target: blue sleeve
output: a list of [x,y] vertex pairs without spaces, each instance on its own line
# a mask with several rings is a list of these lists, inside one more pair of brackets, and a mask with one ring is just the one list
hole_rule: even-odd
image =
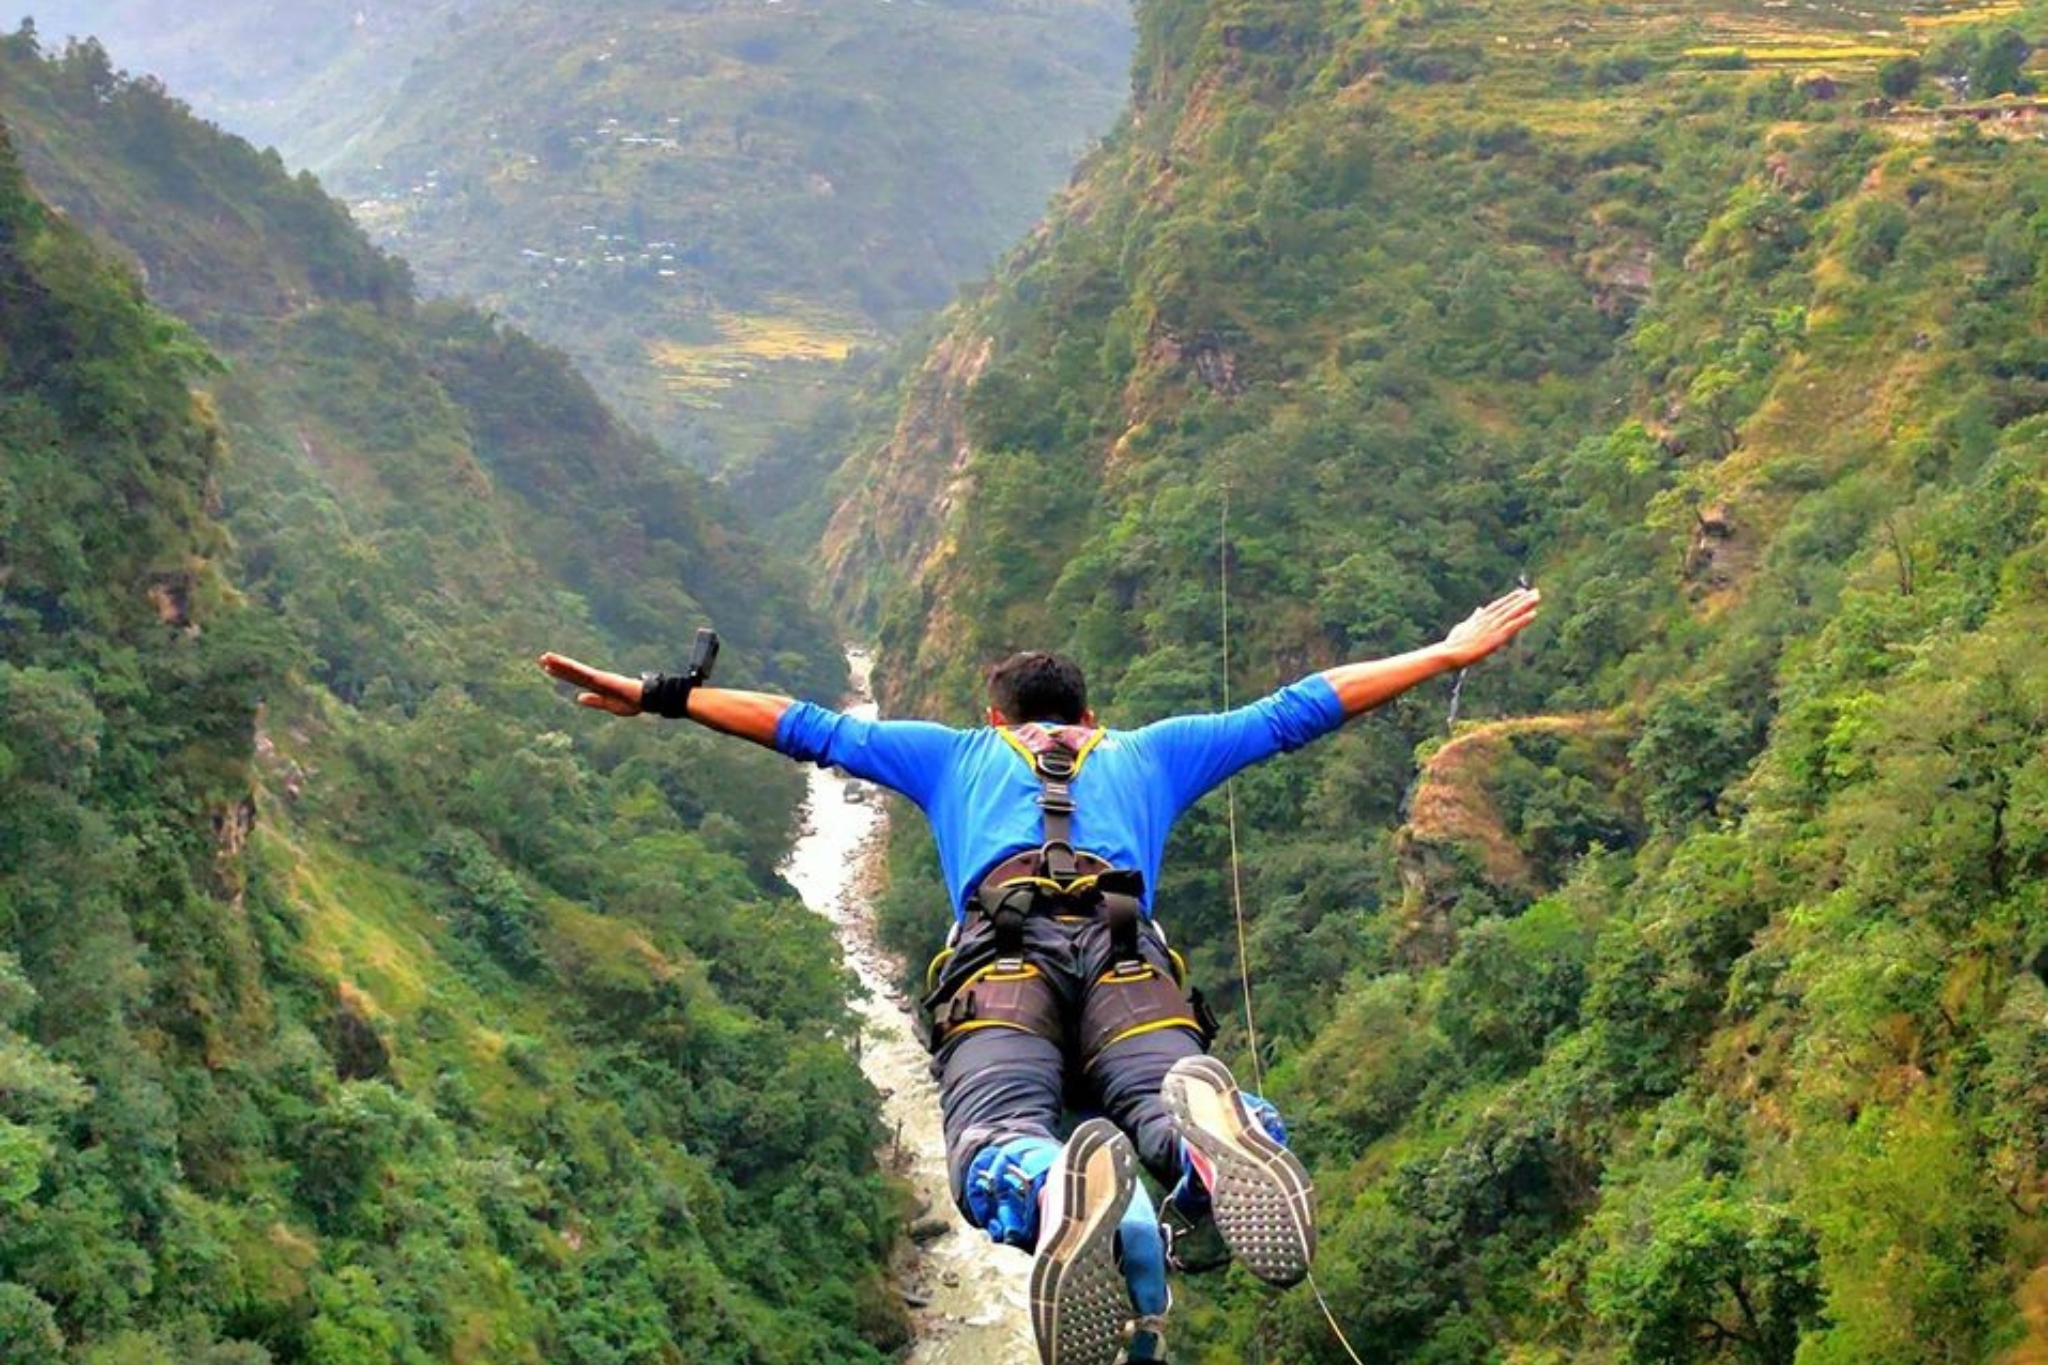
[[848,773],[890,788],[925,806],[937,778],[949,768],[948,760],[960,732],[949,727],[925,721],[867,720],[798,700],[786,710],[777,725],[774,745],[779,752],[801,761],[843,768]]
[[1276,754],[1295,750],[1341,727],[1346,717],[1333,686],[1318,673],[1245,706],[1218,714],[1173,717],[1142,728],[1133,735],[1159,765],[1179,812],[1245,767]]

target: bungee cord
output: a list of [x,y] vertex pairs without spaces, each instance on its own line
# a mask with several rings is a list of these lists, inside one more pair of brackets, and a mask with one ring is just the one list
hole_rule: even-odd
[[[1234,779],[1225,783],[1231,890],[1235,912],[1236,936],[1247,1038],[1257,1094],[1264,1095],[1265,1089],[1262,1060],[1256,1024],[1248,962],[1247,929],[1243,906]],[[1227,483],[1223,488],[1219,537],[1219,559],[1222,667],[1222,704],[1225,711],[1231,710],[1231,669],[1229,555],[1228,535],[1230,496]]]
[[[1238,825],[1233,778],[1224,784],[1232,905],[1235,923],[1243,1009],[1256,1093],[1265,1098],[1267,1094],[1255,1017],[1248,953],[1247,923],[1242,886]],[[1229,547],[1230,487],[1223,485],[1219,529],[1219,596],[1221,623],[1222,702],[1226,712],[1231,707],[1231,661]],[[1331,1309],[1311,1266],[1305,1279],[1329,1329],[1353,1365],[1365,1365]],[[1455,722],[1458,693],[1454,690],[1451,714]],[[1458,677],[1458,690],[1462,690],[1463,670]]]

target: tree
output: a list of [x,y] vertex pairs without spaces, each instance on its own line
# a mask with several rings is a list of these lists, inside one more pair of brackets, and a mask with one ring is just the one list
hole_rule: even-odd
[[[1622,1342],[1626,1365],[1706,1365],[1792,1365],[1803,1329],[1817,1320],[1820,1304],[1815,1237],[1787,1209],[1750,1195],[1726,1176],[1692,1176],[1666,1188],[1616,1191],[1594,1221],[1606,1244],[1589,1268],[1587,1304],[1602,1326]],[[1653,1177],[1669,1173],[1653,1167]]]
[[1972,92],[1973,72],[1982,54],[1982,38],[1977,32],[1966,29],[1944,37],[1930,48],[1924,58],[1926,69],[1941,77],[1948,86],[1953,97],[1958,99],[1967,98]]
[[306,1328],[307,1358],[314,1365],[387,1365],[401,1359],[402,1330],[386,1308],[386,1294],[368,1269],[351,1265],[315,1279],[313,1295],[318,1311]]
[[2033,48],[2017,30],[2006,28],[1985,38],[1969,68],[1969,82],[1973,96],[1982,99],[2008,93],[2028,93],[2033,86],[2024,74],[2024,66]]
[[30,61],[40,59],[41,53],[38,32],[34,19],[24,16],[18,30],[0,43],[8,60]]
[[1700,689],[1670,689],[1656,700],[1628,757],[1643,786],[1643,810],[1659,824],[1673,827],[1714,811],[1726,787],[1742,770],[1760,737],[1760,719]]
[[50,1305],[19,1284],[0,1281],[0,1358],[12,1365],[64,1365],[64,1340],[58,1329],[55,1314]]
[[1887,98],[1898,100],[1908,98],[1919,85],[1926,70],[1918,57],[1902,56],[1883,61],[1878,68],[1878,81],[1880,90]]

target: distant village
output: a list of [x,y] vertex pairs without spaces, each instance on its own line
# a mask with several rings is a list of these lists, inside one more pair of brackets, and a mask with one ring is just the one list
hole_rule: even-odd
[[[692,262],[689,250],[676,240],[651,238],[648,234],[618,230],[614,224],[579,223],[564,240],[525,243],[516,247],[516,259],[525,270],[539,275],[538,286],[543,289],[576,274],[608,273],[641,281],[683,281]],[[441,211],[460,208],[460,192],[440,168],[431,168],[414,176],[394,175],[385,188],[350,205],[359,223],[380,245],[395,246],[424,230]],[[641,153],[681,153],[684,143],[676,131],[684,120],[670,116],[662,132],[634,128],[618,117],[606,117],[588,134],[573,135],[569,142],[579,150],[609,146]],[[538,167],[543,159],[535,152],[519,156],[528,166]],[[374,170],[380,175],[391,175],[390,169],[381,163]]]

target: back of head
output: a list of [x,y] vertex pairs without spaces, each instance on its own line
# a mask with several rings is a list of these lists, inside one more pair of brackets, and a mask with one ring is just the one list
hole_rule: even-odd
[[1082,722],[1088,710],[1085,679],[1079,666],[1067,657],[1038,650],[1016,653],[992,668],[988,675],[988,688],[991,704],[1013,723],[1044,721],[1071,724]]

